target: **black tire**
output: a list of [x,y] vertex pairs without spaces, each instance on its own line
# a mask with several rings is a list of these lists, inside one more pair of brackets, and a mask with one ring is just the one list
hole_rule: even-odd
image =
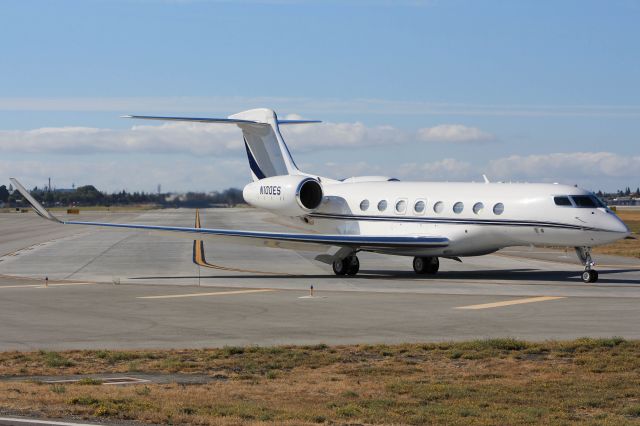
[[334,274],[339,276],[347,274],[348,266],[347,260],[349,259],[338,259],[333,262],[332,268],[333,267]]
[[346,274],[351,276],[356,275],[359,271],[359,260],[357,256],[352,256],[344,260],[347,261],[347,265],[348,265]]
[[418,274],[422,274],[426,273],[426,269],[427,265],[426,258],[420,257],[414,257],[413,262],[413,267],[414,271]]
[[438,257],[428,257],[430,258],[426,258],[427,262],[426,273],[429,274],[435,274],[438,272],[439,268],[439,261]]
[[596,282],[598,278],[598,274],[597,271],[593,270],[587,270],[583,272],[581,277],[584,283],[592,283]]

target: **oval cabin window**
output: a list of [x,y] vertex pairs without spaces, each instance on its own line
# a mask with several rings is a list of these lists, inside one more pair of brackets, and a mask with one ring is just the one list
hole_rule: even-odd
[[425,210],[425,202],[423,201],[417,201],[414,206],[414,211],[419,214],[422,214]]
[[377,206],[379,211],[383,211],[386,210],[387,206],[387,201],[385,200],[381,200],[378,204]]
[[494,205],[493,209],[493,213],[496,215],[501,215],[504,211],[504,207],[503,203],[498,203]]
[[453,209],[454,213],[459,214],[463,211],[464,207],[464,204],[461,202],[456,202],[453,207]]
[[441,214],[444,209],[444,203],[441,201],[439,201],[435,203],[433,208],[434,212],[439,214],[440,212]]
[[366,200],[361,201],[360,206],[361,211],[365,211],[368,210],[369,206],[369,200],[365,199]]

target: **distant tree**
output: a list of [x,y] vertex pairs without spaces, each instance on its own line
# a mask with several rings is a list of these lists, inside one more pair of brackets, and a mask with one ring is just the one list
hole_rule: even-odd
[[75,192],[75,198],[78,203],[87,204],[87,205],[98,204],[101,202],[104,197],[105,196],[92,185],[87,185],[78,187]]
[[636,190],[635,194],[638,196],[640,196],[640,188],[639,186]]
[[0,188],[0,202],[7,202],[9,198],[10,194],[10,193],[5,185],[1,185]]
[[625,195],[629,196],[631,193],[630,187],[627,187],[625,191]]

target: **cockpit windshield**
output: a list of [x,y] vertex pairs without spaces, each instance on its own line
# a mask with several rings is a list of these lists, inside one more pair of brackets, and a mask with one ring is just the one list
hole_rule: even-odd
[[607,205],[595,195],[574,195],[570,196],[554,196],[554,203],[558,206],[566,207],[583,208],[607,208]]
[[597,208],[598,206],[596,202],[592,197],[588,196],[570,196],[573,201],[575,205],[575,207],[582,208]]

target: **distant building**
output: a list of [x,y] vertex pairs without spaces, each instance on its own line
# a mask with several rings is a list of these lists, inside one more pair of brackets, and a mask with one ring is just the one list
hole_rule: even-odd
[[640,198],[636,197],[628,196],[620,196],[622,197],[618,197],[611,199],[609,204],[615,206],[640,206]]

